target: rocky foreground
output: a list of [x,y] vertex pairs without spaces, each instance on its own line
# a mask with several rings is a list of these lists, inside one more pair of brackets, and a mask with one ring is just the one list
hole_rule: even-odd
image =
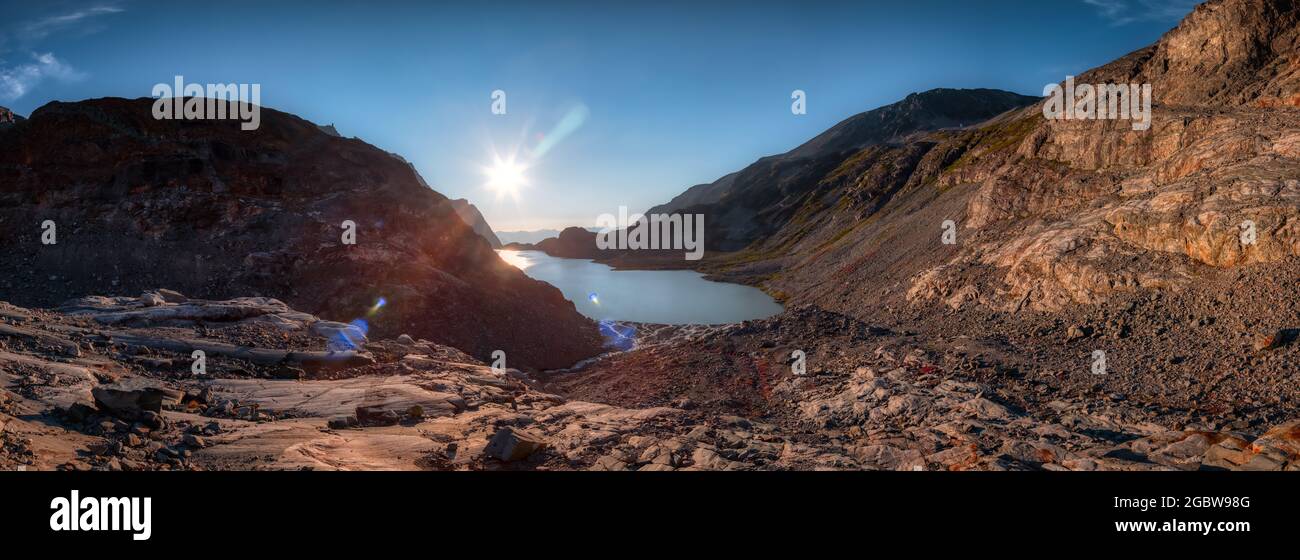
[[[47,311],[0,304],[0,468],[99,470],[312,469],[338,470],[633,470],[932,469],[965,470],[1300,469],[1300,424],[1183,422],[1167,411],[1131,404],[1121,394],[1095,398],[1049,389],[998,364],[976,348],[940,356],[911,337],[813,308],[799,308],[775,319],[723,327],[654,331],[632,352],[610,354],[576,371],[542,374],[543,380],[517,370],[494,369],[457,350],[404,335],[392,340],[367,340],[353,326],[321,320],[266,297],[205,302],[163,289],[134,298],[86,297]],[[787,363],[789,345],[805,345],[809,366],[804,376],[795,375]],[[359,341],[359,350],[333,350],[340,335]],[[203,371],[194,371],[197,350],[203,351]],[[1274,351],[1295,353],[1293,344]]]

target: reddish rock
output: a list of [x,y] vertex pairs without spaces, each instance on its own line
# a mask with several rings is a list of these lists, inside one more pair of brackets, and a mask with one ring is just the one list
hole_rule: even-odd
[[[260,129],[242,132],[237,121],[179,121],[153,119],[150,99],[103,98],[72,103],[54,102],[37,109],[24,124],[0,128],[0,236],[8,241],[0,266],[17,272],[0,281],[0,298],[26,306],[50,306],[87,293],[134,295],[164,286],[194,298],[215,299],[259,293],[334,321],[365,320],[372,336],[389,337],[403,333],[456,347],[480,358],[504,349],[514,366],[563,368],[600,351],[599,331],[556,288],[531,279],[498,258],[488,243],[464,223],[446,198],[426,186],[407,162],[360,140],[336,137],[293,115],[263,108]],[[44,219],[57,224],[57,245],[42,245],[39,237]],[[356,245],[341,243],[344,220],[356,223]]]

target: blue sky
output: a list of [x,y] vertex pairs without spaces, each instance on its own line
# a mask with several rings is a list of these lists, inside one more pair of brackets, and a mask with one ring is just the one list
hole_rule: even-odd
[[[667,200],[693,184],[709,182],[766,155],[786,151],[849,116],[934,87],[994,87],[1038,96],[1042,87],[1152,43],[1196,3],[1188,0],[861,1],[841,4],[797,1],[604,3],[528,2],[228,2],[60,1],[0,0],[0,104],[25,115],[46,102],[108,96],[147,97],[153,85],[183,74],[188,82],[259,83],[263,105],[299,115],[408,158],[435,189],[451,198],[469,197],[498,231],[593,224],[596,216],[626,206],[637,212]],[[519,153],[527,181],[517,200],[489,191],[483,170],[495,153]],[[583,124],[537,159],[529,156],[569,112],[586,114]],[[792,115],[790,95],[795,88],[807,92],[807,115]],[[491,114],[492,90],[507,93],[507,115]]]

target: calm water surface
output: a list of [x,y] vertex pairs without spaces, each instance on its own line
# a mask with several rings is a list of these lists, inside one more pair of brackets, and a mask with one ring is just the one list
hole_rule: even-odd
[[516,251],[500,250],[499,254],[503,259],[524,271],[528,276],[551,284],[561,290],[565,297],[574,302],[579,312],[597,321],[628,321],[669,324],[722,324],[769,317],[781,312],[783,307],[761,290],[748,286],[708,281],[698,272],[681,270],[661,271],[615,270],[608,266],[588,260],[556,258],[539,251]]

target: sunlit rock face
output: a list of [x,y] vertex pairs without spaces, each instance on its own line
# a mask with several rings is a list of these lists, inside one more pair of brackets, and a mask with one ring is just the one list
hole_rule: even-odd
[[[862,149],[820,166],[805,162],[764,180],[774,188],[788,177],[797,177],[810,188],[781,190],[783,198],[762,207],[753,215],[779,218],[777,230],[748,244],[725,271],[733,277],[759,282],[799,303],[815,303],[839,310],[864,312],[894,298],[920,307],[931,304],[1054,311],[1073,305],[1097,305],[1123,294],[1194,287],[1203,277],[1251,265],[1279,265],[1300,257],[1300,108],[1300,77],[1293,62],[1300,57],[1300,3],[1260,0],[1217,0],[1204,3],[1157,43],[1074,78],[1078,84],[1151,84],[1153,102],[1148,130],[1136,130],[1131,120],[1049,120],[1042,101],[963,128],[913,134],[903,140]],[[953,221],[957,243],[940,244],[941,223]]]
[[[362,141],[337,137],[300,118],[267,108],[257,131],[241,131],[236,121],[155,120],[151,115],[152,100],[108,98],[71,103],[51,103],[35,111],[29,120],[0,129],[0,235],[7,247],[0,264],[13,272],[0,279],[0,298],[21,304],[50,306],[87,293],[134,295],[158,287],[171,287],[196,297],[219,298],[256,294],[275,298],[334,321],[364,319],[374,336],[395,336],[404,333],[451,345],[481,358],[504,349],[512,367],[562,368],[599,351],[598,330],[553,288],[500,261],[486,241],[462,221],[446,198],[426,186],[407,163]],[[43,245],[40,238],[44,219],[57,225],[57,244]],[[344,221],[355,224],[355,244],[346,244]]]

